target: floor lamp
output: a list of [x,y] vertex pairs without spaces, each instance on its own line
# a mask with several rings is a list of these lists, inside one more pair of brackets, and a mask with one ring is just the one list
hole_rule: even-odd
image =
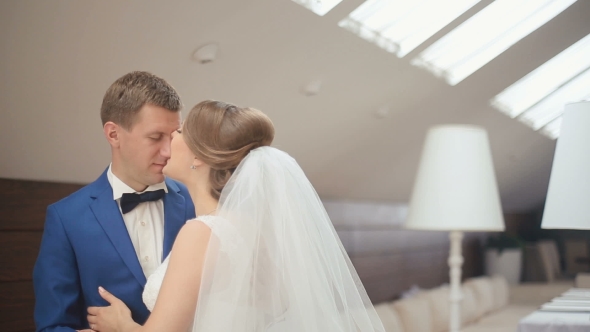
[[557,141],[548,190],[541,227],[547,229],[590,229],[590,101],[566,104],[562,118],[562,123],[559,137]]
[[464,231],[504,231],[504,223],[487,133],[483,128],[469,125],[442,125],[431,128],[427,135],[421,158],[420,163],[411,198],[406,228],[420,230],[450,231],[450,253],[448,261],[450,269],[450,309],[449,332],[459,331],[461,324],[460,314],[461,294],[461,272],[463,261],[461,250],[461,244]]
[[[560,130],[560,135],[557,141],[548,190],[541,227],[547,229],[575,229],[586,230],[590,229],[590,101],[566,104],[562,118],[562,122]],[[581,287],[577,284],[579,278],[585,279],[590,278],[590,274],[583,273],[576,275],[576,286]]]

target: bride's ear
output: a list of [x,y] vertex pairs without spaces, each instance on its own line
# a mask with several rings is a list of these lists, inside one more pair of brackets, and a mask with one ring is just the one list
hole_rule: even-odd
[[204,162],[195,157],[194,157],[193,161],[192,166],[194,166],[194,168],[196,168],[205,164]]

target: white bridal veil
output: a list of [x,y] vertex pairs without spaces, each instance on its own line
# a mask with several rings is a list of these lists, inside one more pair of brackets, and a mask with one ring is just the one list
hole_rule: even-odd
[[385,331],[345,251],[317,194],[296,161],[287,154],[273,147],[261,147],[251,151],[240,164],[222,192],[216,217],[212,223],[212,235],[207,252],[200,293],[193,328],[193,332],[252,332],[256,331],[307,332],[352,332]]

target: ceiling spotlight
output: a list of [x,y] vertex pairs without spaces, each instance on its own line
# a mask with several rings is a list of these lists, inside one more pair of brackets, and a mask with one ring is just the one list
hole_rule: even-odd
[[215,43],[210,43],[202,46],[195,51],[192,56],[194,60],[198,61],[199,63],[204,64],[209,63],[215,60],[218,49],[218,45]]
[[301,87],[301,93],[308,97],[310,96],[314,96],[318,94],[321,88],[322,82],[318,79],[319,80],[314,80]]
[[383,106],[379,108],[374,113],[377,118],[385,118],[390,116],[391,111],[390,107],[386,106]]

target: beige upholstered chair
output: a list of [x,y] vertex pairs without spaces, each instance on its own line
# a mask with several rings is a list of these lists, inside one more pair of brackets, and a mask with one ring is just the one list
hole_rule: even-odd
[[590,288],[590,273],[579,273],[576,275],[575,282],[575,287],[582,288]]
[[[581,272],[590,272],[590,250],[588,246],[588,241],[584,239],[570,239],[565,241],[565,251],[564,255],[566,272],[570,275],[574,275]],[[588,261],[578,261],[581,259],[585,259]]]
[[553,282],[561,276],[561,271],[559,259],[559,255],[556,243],[554,240],[541,240],[536,243],[539,254],[547,282]]

